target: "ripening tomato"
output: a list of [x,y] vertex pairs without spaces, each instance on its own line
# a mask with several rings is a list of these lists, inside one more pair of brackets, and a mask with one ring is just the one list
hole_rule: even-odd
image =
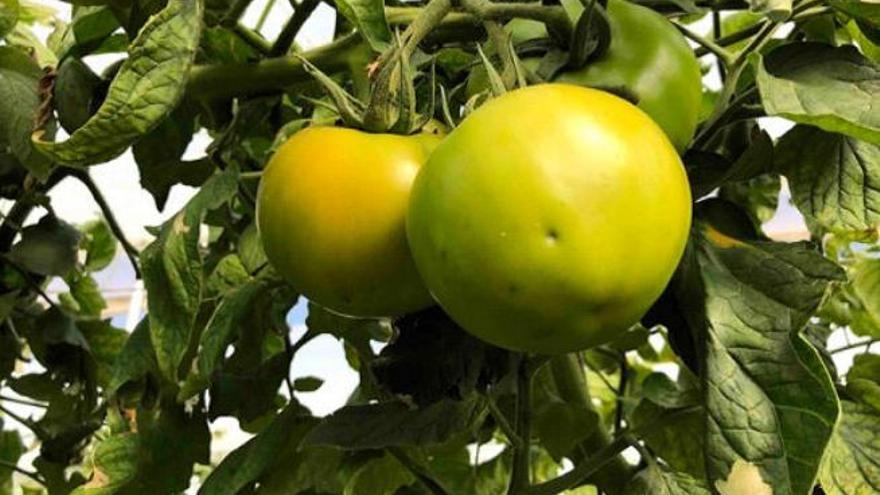
[[274,154],[263,175],[258,196],[257,217],[260,234],[269,261],[279,274],[310,300],[338,313],[356,316],[393,316],[423,308],[431,304],[431,298],[421,281],[410,254],[405,233],[405,218],[411,186],[420,168],[441,138],[435,135],[419,134],[412,136],[373,134],[351,129],[332,127],[312,127],[296,133]]
[[430,292],[455,321],[471,333],[495,345],[515,350],[545,353],[568,352],[607,342],[638,321],[667,285],[686,244],[691,215],[691,197],[684,168],[675,149],[659,126],[636,106],[610,93],[556,82],[517,90],[485,103],[442,141],[421,171],[413,187],[406,229],[415,262]]

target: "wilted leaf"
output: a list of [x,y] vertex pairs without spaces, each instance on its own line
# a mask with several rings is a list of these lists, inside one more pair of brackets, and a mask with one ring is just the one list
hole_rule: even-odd
[[96,114],[65,141],[57,143],[42,141],[39,132],[34,137],[37,147],[58,162],[71,166],[86,166],[104,162],[118,156],[138,138],[153,129],[165,119],[182,97],[201,31],[202,0],[171,0],[165,8],[145,25],[131,45],[129,55],[111,84],[106,98]]
[[21,50],[10,46],[0,46],[0,115],[4,115],[0,122],[0,146],[8,146],[17,160],[39,179],[44,180],[48,177],[50,170],[50,161],[36,151],[30,142],[30,138],[41,102],[39,91],[39,83],[43,74],[36,62]]

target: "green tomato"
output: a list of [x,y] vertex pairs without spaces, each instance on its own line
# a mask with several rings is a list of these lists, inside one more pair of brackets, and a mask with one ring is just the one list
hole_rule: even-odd
[[[638,106],[658,123],[679,151],[683,151],[692,138],[696,129],[701,106],[702,90],[700,65],[687,41],[664,16],[648,8],[623,0],[608,0],[607,10],[611,33],[611,42],[606,52],[600,57],[591,61],[583,68],[558,74],[555,81],[609,90],[613,92],[621,91],[635,98]],[[515,43],[546,36],[546,29],[535,21],[516,19],[506,26]],[[472,94],[488,86],[484,71],[474,71],[474,79],[469,81],[468,90]],[[578,0],[563,2],[573,19],[577,19],[584,9]],[[527,59],[524,65],[535,71],[540,63],[537,59]]]
[[262,177],[257,204],[258,229],[269,261],[279,274],[310,300],[335,312],[356,316],[394,316],[417,310],[432,304],[431,297],[423,285],[410,255],[405,232],[405,218],[411,186],[419,170],[440,138],[423,133],[412,136],[376,134],[335,127],[311,127],[297,133],[281,146],[273,156]]
[[569,352],[608,342],[638,321],[667,285],[686,244],[691,216],[691,198],[686,174],[675,148],[655,122],[631,103],[610,93],[566,84],[546,84],[516,90],[486,103],[468,117],[436,148],[414,183],[407,218],[407,236],[416,265],[431,294],[459,325],[483,340],[508,349],[545,353]]
[[611,31],[611,42],[605,54],[578,70],[560,74],[556,81],[602,88],[623,88],[636,97],[638,106],[655,120],[664,130],[678,150],[683,150],[692,138],[697,127],[702,95],[701,73],[699,63],[683,35],[662,15],[648,8],[623,0],[609,0],[607,8]]

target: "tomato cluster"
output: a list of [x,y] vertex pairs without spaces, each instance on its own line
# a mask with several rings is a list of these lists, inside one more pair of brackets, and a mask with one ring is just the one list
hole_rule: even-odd
[[[700,82],[697,61],[681,57],[683,40],[668,23],[653,33],[674,41],[666,44],[658,37],[651,49],[630,55],[633,34],[616,36],[604,57],[580,71],[560,75],[560,80],[578,84],[547,83],[516,90],[485,103],[446,136],[373,134],[334,127],[314,127],[298,132],[275,153],[263,176],[258,203],[258,224],[268,258],[276,270],[307,298],[333,311],[354,316],[397,316],[438,303],[458,324],[481,339],[507,349],[544,353],[568,352],[607,342],[637,321],[665,288],[685,247],[691,219],[691,193],[678,152],[694,134]],[[636,7],[614,0],[608,4],[612,31],[631,32],[628,22],[650,23]],[[583,86],[625,85],[640,98],[638,106],[609,92]],[[660,62],[672,56],[686,61],[666,74]]]

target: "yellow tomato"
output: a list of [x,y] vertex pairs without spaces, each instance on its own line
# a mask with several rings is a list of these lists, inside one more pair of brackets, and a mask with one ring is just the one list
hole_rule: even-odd
[[421,171],[413,188],[407,223],[409,242],[419,271],[434,297],[460,326],[492,344],[514,350],[547,353],[568,352],[607,342],[638,321],[667,285],[686,244],[691,216],[691,197],[685,172],[676,150],[659,126],[639,108],[610,93],[571,85],[546,84],[513,91],[481,106],[443,140]]
[[410,254],[405,233],[405,216],[412,183],[431,150],[441,138],[431,135],[403,136],[371,133],[336,127],[314,127],[298,132],[278,149],[264,172],[258,196],[257,219],[262,241],[270,264],[296,289],[312,301],[336,312],[356,316],[389,316],[402,314],[428,306],[432,302],[419,277]]

